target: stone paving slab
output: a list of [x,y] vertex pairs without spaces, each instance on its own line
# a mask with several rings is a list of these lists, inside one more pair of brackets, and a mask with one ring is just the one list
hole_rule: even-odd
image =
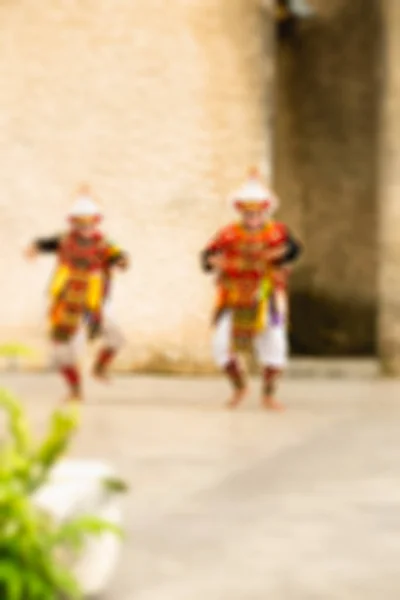
[[[374,358],[357,358],[346,357],[342,358],[338,357],[334,358],[312,357],[291,358],[286,373],[286,378],[290,379],[309,378],[320,378],[333,379],[337,378],[356,379],[375,378],[380,376],[380,367],[378,359]],[[47,369],[32,366],[31,359],[5,358],[0,356],[0,374],[9,375],[14,373],[27,376],[29,373],[44,375]],[[117,371],[120,376],[134,377],[148,375],[148,373],[127,371],[126,368],[118,368],[117,364]],[[181,375],[174,373],[167,373],[167,377],[174,376],[180,379]],[[215,376],[216,372],[214,367],[210,365],[211,370],[209,374]],[[207,373],[197,376],[200,378],[207,377]],[[253,368],[257,373],[257,366],[253,364]],[[165,376],[165,373],[159,374]]]
[[[83,427],[71,452],[76,456],[106,459],[116,464],[132,485],[126,503],[127,542],[121,565],[106,600],[298,600],[399,600],[400,594],[399,558],[400,554],[400,383],[375,379],[327,380],[289,379],[282,384],[282,398],[289,409],[283,414],[264,413],[258,406],[258,383],[254,380],[249,402],[234,414],[223,409],[227,386],[221,378],[177,378],[125,377],[104,388],[90,383]],[[37,428],[41,429],[63,390],[56,377],[0,375],[0,382],[22,395]]]

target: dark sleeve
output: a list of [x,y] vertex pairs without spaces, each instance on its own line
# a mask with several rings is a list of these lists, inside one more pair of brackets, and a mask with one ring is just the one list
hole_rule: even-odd
[[286,242],[287,250],[284,256],[278,261],[276,261],[276,265],[282,266],[293,262],[298,259],[302,251],[302,246],[292,235],[288,234]]
[[203,271],[209,273],[214,271],[214,270],[209,261],[210,258],[216,255],[221,253],[226,246],[232,236],[231,227],[228,227],[218,232],[211,240],[203,250],[200,255],[200,261],[201,267]]
[[38,251],[42,252],[47,253],[57,252],[60,248],[61,236],[53,236],[55,237],[43,238],[39,238],[34,241],[34,244]]
[[129,259],[129,257],[127,253],[123,251],[122,251],[115,254],[108,259],[108,262],[109,266],[112,266],[119,262],[121,259],[125,259],[127,262]]
[[209,260],[209,259],[220,251],[213,249],[206,249],[201,252],[200,259],[201,267],[204,272],[212,272],[214,268],[210,265]]

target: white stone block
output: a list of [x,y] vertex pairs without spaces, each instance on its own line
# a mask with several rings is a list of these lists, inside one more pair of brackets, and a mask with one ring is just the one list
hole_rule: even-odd
[[[108,490],[104,483],[107,478],[115,478],[116,474],[110,466],[98,462],[79,460],[65,460],[55,467],[49,482],[35,495],[35,503],[45,510],[60,522],[86,514],[98,517],[119,526],[122,524],[122,507],[118,493]],[[82,552],[72,566],[73,572],[80,584],[86,596],[93,596],[103,593],[108,585],[116,568],[121,549],[121,540],[111,533],[105,533],[98,537],[89,538]]]

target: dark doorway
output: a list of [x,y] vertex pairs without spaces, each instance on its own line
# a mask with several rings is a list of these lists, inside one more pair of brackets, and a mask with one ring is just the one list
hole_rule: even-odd
[[378,129],[381,80],[380,70],[382,41],[379,0],[351,0],[329,20],[316,17],[301,21],[292,18],[278,25],[278,45],[275,143],[275,186],[282,200],[281,218],[285,220],[303,241],[305,249],[303,258],[292,278],[291,323],[292,348],[297,355],[342,356],[346,355],[371,356],[376,352],[377,213]]

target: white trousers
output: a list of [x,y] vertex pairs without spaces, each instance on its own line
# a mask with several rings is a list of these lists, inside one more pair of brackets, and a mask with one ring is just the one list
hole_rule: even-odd
[[[63,343],[54,343],[52,351],[52,357],[54,364],[58,367],[68,366],[77,362],[79,356],[85,340],[85,331],[84,326],[81,326],[73,338],[67,342]],[[113,319],[110,315],[110,306],[106,303],[103,312],[102,334],[101,338],[104,345],[118,352],[125,342],[125,339],[120,329]]]
[[[255,337],[254,342],[254,348],[258,362],[262,366],[269,366],[281,370],[286,366],[288,357],[288,346],[287,327],[285,322],[275,325],[269,324],[264,331]],[[232,315],[232,311],[226,311],[221,315],[216,324],[212,344],[213,359],[218,367],[223,368],[227,365],[232,358],[231,343]]]

